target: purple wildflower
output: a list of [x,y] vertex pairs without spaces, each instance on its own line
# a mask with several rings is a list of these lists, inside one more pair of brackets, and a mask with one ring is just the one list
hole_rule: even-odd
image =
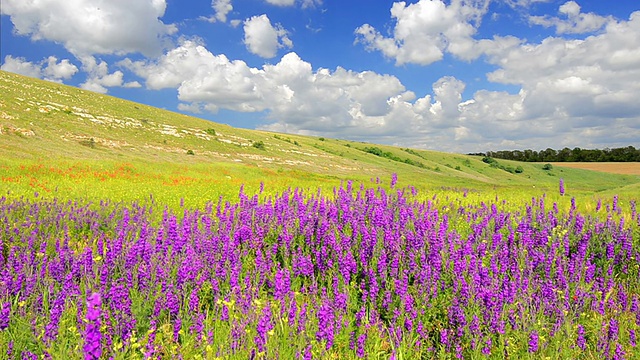
[[586,347],[586,341],[584,336],[585,332],[584,328],[582,325],[578,325],[577,332],[577,346],[582,350],[584,350]]
[[13,348],[14,344],[13,340],[10,340],[8,343],[6,355],[7,355],[7,359],[13,359]]
[[318,341],[326,340],[326,349],[330,349],[333,345],[334,333],[334,328],[335,316],[328,302],[324,302],[321,306],[317,313],[318,323],[319,328],[316,334],[316,337]]
[[305,350],[303,359],[306,360],[312,360],[312,346],[310,345],[308,345]]
[[1,310],[0,311],[0,331],[8,328],[10,320],[11,307],[11,303],[9,302],[5,302],[2,306]]
[[365,343],[367,339],[367,335],[368,334],[364,333],[358,337],[357,342],[357,346],[356,355],[361,358],[365,358],[366,354],[365,353]]
[[616,320],[612,318],[609,324],[608,339],[610,342],[614,342],[618,340],[619,327],[618,324],[617,320]]
[[440,332],[440,341],[448,350],[450,346],[448,330],[449,329],[442,329]]
[[490,355],[491,353],[492,344],[492,340],[489,336],[485,342],[485,346],[482,349],[482,354],[485,355]]
[[173,328],[173,341],[177,343],[179,341],[181,326],[182,328],[182,320],[179,318],[175,320]]
[[100,326],[101,326],[100,321],[101,309],[102,301],[99,293],[94,293],[87,298],[87,312],[86,316],[88,322],[85,331],[84,344],[83,348],[85,360],[95,359],[99,359],[102,353],[101,339]]
[[269,304],[264,307],[262,316],[259,321],[257,327],[257,335],[255,338],[255,342],[259,352],[263,352],[266,350],[267,334],[269,331],[273,329],[273,325],[271,321],[271,309]]
[[625,356],[626,353],[624,351],[621,345],[622,344],[616,343],[616,346],[613,358],[615,360],[622,360],[626,359]]
[[565,194],[565,187],[563,178],[560,178],[559,183],[559,192],[561,196],[564,196]]
[[21,356],[22,360],[38,360],[38,356],[30,351],[28,350],[26,350],[22,352]]
[[528,347],[528,351],[532,353],[537,352],[539,344],[538,345],[539,340],[539,337],[537,331],[536,332],[535,330],[530,333]]

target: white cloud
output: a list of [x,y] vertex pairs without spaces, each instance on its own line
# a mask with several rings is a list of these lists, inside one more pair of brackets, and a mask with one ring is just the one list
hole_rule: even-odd
[[555,0],[504,0],[504,2],[513,8],[526,8],[531,6],[536,3],[546,3],[554,1]]
[[366,72],[358,73],[339,68],[332,72],[326,69],[319,69],[314,73],[310,64],[302,60],[294,53],[286,54],[276,65],[264,65],[262,69],[252,68],[242,61],[230,61],[225,55],[213,55],[201,45],[192,41],[185,41],[181,46],[171,51],[155,62],[141,62],[125,61],[120,64],[131,70],[146,80],[146,86],[151,89],[177,88],[180,100],[184,102],[206,104],[212,109],[224,108],[239,111],[250,111],[255,112],[269,110],[273,118],[279,118],[304,122],[312,122],[319,117],[330,119],[332,114],[344,119],[351,118],[350,112],[356,111],[364,116],[382,116],[388,111],[388,99],[406,91],[398,79],[392,76]]
[[[81,88],[92,91],[102,93],[107,93],[109,87],[120,87],[124,86],[123,81],[124,75],[122,71],[116,71],[112,73],[109,73],[108,65],[104,60],[99,62],[94,56],[85,56],[80,59],[82,63],[82,70],[87,73],[87,80],[80,85]],[[135,87],[135,83],[129,83],[129,87]]]
[[15,58],[10,55],[7,55],[1,68],[3,70],[37,78],[42,78],[49,81],[55,82],[59,82],[70,79],[79,69],[67,59],[64,59],[59,62],[55,56],[50,56],[38,63],[34,63],[20,57]]
[[[231,60],[223,55],[214,55],[201,44],[188,40],[155,61],[138,62],[126,61],[121,64],[143,78],[150,89],[177,88],[181,110],[195,112],[225,109],[246,112],[266,112],[269,123],[262,125],[262,129],[348,138],[454,151],[479,151],[498,148],[598,146],[640,141],[640,104],[636,100],[640,93],[640,12],[631,15],[630,20],[608,24],[603,34],[580,40],[548,38],[537,44],[528,44],[514,38],[496,38],[484,51],[487,61],[499,68],[487,76],[493,82],[517,85],[521,90],[517,93],[481,90],[464,99],[465,83],[459,79],[446,76],[433,83],[431,94],[417,99],[396,77],[367,71],[355,72],[339,67],[335,70],[317,69],[294,53],[285,54],[276,64],[254,68],[239,60]],[[477,47],[486,46],[480,41]]]
[[615,114],[619,117],[637,116],[639,106],[629,100],[640,95],[640,39],[640,12],[634,12],[628,21],[609,22],[601,35],[587,37],[583,40],[569,40],[553,37],[548,38],[537,44],[527,44],[520,47],[514,47],[490,57],[489,61],[501,67],[488,75],[489,80],[502,83],[519,85],[528,93],[525,104],[531,114],[549,114],[559,109],[571,116],[599,115],[604,116]]
[[[296,0],[265,0],[265,2],[272,5],[284,7],[288,6],[292,6],[296,4]],[[322,0],[299,0],[300,3],[302,8],[311,8],[316,7],[322,5]]]
[[186,112],[190,112],[193,113],[198,114],[202,113],[202,110],[198,104],[194,103],[189,104],[183,103],[179,103],[178,106],[178,110]]
[[[491,82],[513,85],[521,89],[517,94],[484,90],[477,91],[469,100],[463,101],[464,82],[445,76],[433,85],[433,100],[429,96],[415,101],[394,101],[384,121],[402,121],[411,132],[405,139],[406,143],[425,147],[446,148],[446,139],[455,139],[454,149],[485,150],[489,148],[587,146],[612,146],[640,142],[640,103],[635,100],[640,96],[640,11],[630,15],[629,21],[617,21],[610,17],[582,13],[578,4],[569,0],[558,11],[565,19],[546,17],[532,19],[542,25],[555,27],[558,34],[580,34],[600,30],[599,34],[580,38],[549,37],[538,43],[530,43],[512,36],[475,40],[474,36],[485,7],[454,0],[449,6],[438,0],[422,0],[414,4],[397,3],[392,6],[391,15],[396,21],[391,38],[384,36],[368,23],[356,29],[357,39],[371,50],[378,51],[398,64],[413,63],[426,65],[439,60],[446,52],[464,60],[473,60],[484,54],[484,60],[498,68],[486,75]],[[534,1],[513,1],[509,4],[517,8],[531,6]],[[415,134],[428,138],[430,143],[417,142]]]
[[132,81],[130,82],[124,83],[123,86],[125,88],[140,88],[143,86],[137,81]]
[[214,13],[213,17],[207,19],[212,22],[216,21],[225,22],[227,21],[227,16],[233,9],[233,7],[230,0],[212,0],[211,5],[215,13]]
[[475,43],[472,37],[476,32],[482,17],[486,12],[489,4],[488,0],[465,1],[461,0],[454,0],[448,5],[440,0],[421,0],[416,3],[408,5],[404,2],[395,2],[391,9],[391,16],[396,22],[393,32],[393,37],[386,37],[369,24],[364,24],[356,29],[357,41],[364,44],[368,50],[373,51],[377,50],[382,52],[384,56],[395,60],[397,65],[412,63],[423,65],[427,65],[442,59],[445,51],[466,60],[471,60],[480,55],[474,47]]
[[67,1],[51,0],[2,0],[2,15],[9,15],[17,34],[31,37],[32,41],[47,40],[62,44],[65,48],[78,57],[96,54],[125,54],[138,52],[149,56],[161,54],[167,36],[178,30],[174,25],[168,25],[159,20],[164,14],[166,7],[166,0],[137,1],[115,0],[71,0]]
[[220,107],[238,111],[261,111],[266,108],[256,90],[255,79],[256,74],[259,70],[248,67],[245,62],[239,60],[231,61],[224,55],[214,55],[197,42],[191,41],[184,41],[180,46],[170,51],[156,61],[150,62],[124,60],[120,65],[129,69],[145,80],[147,88],[156,90],[166,88],[177,88],[180,101],[196,103],[201,102],[215,105],[214,110]]
[[559,7],[559,13],[567,17],[565,20],[557,17],[541,16],[530,16],[529,21],[533,24],[540,25],[546,27],[556,27],[556,34],[563,34],[567,33],[574,34],[578,34],[596,31],[602,28],[607,22],[614,21],[612,17],[606,17],[600,16],[594,13],[581,13],[581,7],[574,1],[568,1]]
[[272,5],[281,6],[291,6],[295,4],[295,0],[264,0],[268,3]]
[[278,48],[286,47],[290,49],[293,45],[292,41],[288,38],[288,32],[278,23],[274,28],[266,14],[258,16],[254,16],[244,21],[244,42],[248,50],[252,53],[265,58],[272,58],[276,56]]
[[62,79],[68,80],[69,79],[78,72],[77,66],[73,64],[67,59],[61,60],[59,63],[58,60],[55,56],[49,56],[47,60],[46,59],[47,66],[43,69],[43,73],[46,79],[51,80],[58,81]]
[[314,8],[323,4],[323,1],[321,0],[301,0],[303,10],[305,8]]
[[26,60],[25,58],[19,57],[14,57],[10,55],[7,55],[4,60],[4,62],[0,68],[2,70],[36,78],[40,78],[42,69],[40,64],[35,64]]

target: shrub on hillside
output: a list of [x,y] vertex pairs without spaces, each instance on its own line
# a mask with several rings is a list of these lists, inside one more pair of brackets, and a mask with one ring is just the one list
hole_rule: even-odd
[[254,142],[252,145],[254,148],[262,150],[265,150],[265,146],[263,142],[261,141],[256,141],[258,142]]

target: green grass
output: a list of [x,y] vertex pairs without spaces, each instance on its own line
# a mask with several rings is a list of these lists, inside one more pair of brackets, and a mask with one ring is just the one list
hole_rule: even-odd
[[[486,191],[497,193],[555,193],[560,178],[564,178],[568,196],[631,196],[639,191],[639,176],[606,174],[584,170],[554,167],[551,171],[542,170],[543,164],[498,160],[503,168],[522,166],[523,173],[514,174],[485,163],[478,157],[341,140],[240,129],[58,84],[0,71],[0,176],[2,180],[0,195],[31,196],[36,192],[41,196],[56,196],[93,199],[119,199],[126,201],[148,198],[152,194],[160,201],[174,204],[182,200],[197,207],[220,196],[235,196],[242,184],[251,192],[258,189],[261,182],[274,193],[291,186],[311,189],[324,188],[327,192],[344,180],[367,183],[381,177],[387,186],[391,173],[398,173],[399,186],[410,185],[426,191],[437,189]],[[383,157],[363,150],[368,148],[379,150]]]

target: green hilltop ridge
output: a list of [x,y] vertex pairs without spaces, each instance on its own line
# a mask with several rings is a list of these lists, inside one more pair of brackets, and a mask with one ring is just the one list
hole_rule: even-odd
[[[405,148],[326,138],[241,129],[51,82],[0,71],[0,175],[4,179],[1,195],[10,190],[25,193],[42,178],[54,177],[56,184],[71,189],[85,182],[87,187],[92,186],[86,178],[99,178],[115,189],[121,176],[120,189],[131,189],[137,183],[142,187],[146,178],[168,186],[193,185],[212,197],[217,193],[210,187],[246,185],[254,189],[263,181],[285,188],[289,186],[325,187],[329,189],[346,179],[367,183],[373,178],[388,179],[392,173],[397,173],[400,185],[411,185],[425,189],[437,187],[456,189],[534,188],[555,192],[559,179],[563,178],[571,192],[582,194],[632,192],[639,190],[640,176],[617,175],[565,168],[543,169],[543,164],[499,160],[499,166],[482,162],[482,157]],[[31,187],[19,178],[31,175]],[[80,186],[78,193],[88,190]],[[76,177],[65,172],[84,175]]]

